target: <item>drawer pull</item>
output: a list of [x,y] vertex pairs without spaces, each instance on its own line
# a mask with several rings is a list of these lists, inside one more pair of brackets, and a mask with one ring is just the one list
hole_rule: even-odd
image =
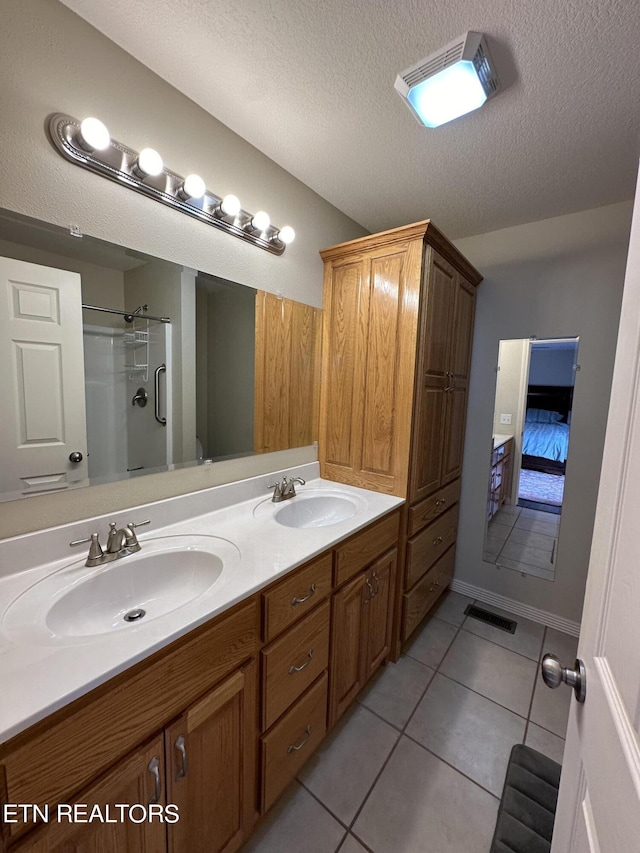
[[162,791],[160,772],[160,763],[158,757],[153,757],[148,765],[148,770],[154,778],[154,795],[149,804],[156,804],[160,802]]
[[313,649],[310,649],[307,654],[307,658],[304,663],[299,666],[291,665],[288,670],[289,674],[293,674],[301,671],[305,669],[310,663],[312,659],[313,653]]
[[186,751],[185,737],[181,735],[175,740],[174,746],[180,755],[181,760],[181,764],[176,774],[176,781],[186,776],[188,772],[188,761]]
[[312,725],[308,724],[305,730],[306,736],[297,744],[293,744],[288,747],[287,752],[289,754],[298,751],[304,747],[309,738],[311,734],[311,726]]
[[370,578],[366,578],[365,583],[369,590],[370,594],[367,598],[364,599],[364,603],[367,604],[375,595],[376,594],[372,585],[369,579]]
[[373,579],[375,583],[375,590],[374,595],[378,595],[380,587],[380,582],[378,577],[375,571],[372,574]]
[[442,498],[441,498],[437,500],[435,506],[436,509],[445,504],[446,504],[446,499]]
[[443,541],[443,537],[441,536],[437,536],[433,541],[433,546],[436,546],[442,543]]
[[303,597],[293,597],[291,601],[291,605],[295,606],[308,600],[314,595],[316,591],[316,587],[315,583],[312,583],[309,589],[309,593]]

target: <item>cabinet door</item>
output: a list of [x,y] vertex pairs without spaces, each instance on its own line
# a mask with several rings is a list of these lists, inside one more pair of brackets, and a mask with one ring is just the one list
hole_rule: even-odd
[[457,274],[454,268],[429,246],[425,253],[421,298],[417,374],[416,381],[409,497],[411,503],[421,500],[436,491],[441,485],[442,458],[445,445],[446,410],[451,382],[451,342],[450,338],[455,308],[455,295],[457,284]]
[[455,303],[452,316],[449,382],[445,405],[443,435],[444,440],[441,475],[441,481],[443,485],[459,477],[461,472],[466,421],[469,376],[475,301],[475,290],[467,281],[458,274],[454,284]]
[[[163,853],[166,849],[166,826],[157,815],[154,821],[144,820],[138,824],[129,819],[128,812],[124,814],[124,820],[120,821],[116,804],[139,805],[148,808],[153,803],[163,806],[165,802],[163,786],[164,775],[164,747],[160,735],[155,741],[137,751],[119,764],[96,784],[76,798],[75,803],[82,804],[83,814],[90,815],[92,806],[99,806],[102,815],[116,822],[104,823],[94,820],[88,823],[72,823],[59,820],[57,810],[51,809],[50,822],[13,849],[16,853],[114,853]],[[134,820],[140,819],[143,810],[136,808],[132,813]]]
[[368,587],[369,598],[365,597],[363,606],[367,609],[367,620],[365,664],[365,682],[371,676],[388,655],[390,650],[392,620],[393,614],[392,604],[397,557],[397,550],[393,549],[375,562],[367,571],[366,575],[371,585],[373,592]]
[[331,261],[325,267],[325,279],[320,458],[322,476],[338,481],[402,496],[406,494],[415,366],[422,241],[415,238],[377,246],[373,249]]
[[331,652],[329,718],[330,726],[335,723],[353,700],[363,685],[363,662],[361,652],[363,631],[365,627],[363,617],[363,599],[365,587],[365,573],[361,573],[334,594],[332,604],[332,629]]
[[179,807],[181,821],[168,827],[169,853],[229,853],[238,849],[245,839],[255,818],[256,804],[256,761],[255,752],[257,735],[256,668],[253,662],[229,677],[193,706],[164,732],[168,767],[167,797]]

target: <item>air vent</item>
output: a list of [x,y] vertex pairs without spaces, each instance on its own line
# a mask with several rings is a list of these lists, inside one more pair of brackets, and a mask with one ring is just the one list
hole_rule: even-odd
[[517,621],[507,619],[491,612],[478,607],[474,605],[467,605],[464,612],[466,615],[484,622],[509,633],[514,634],[517,627]]

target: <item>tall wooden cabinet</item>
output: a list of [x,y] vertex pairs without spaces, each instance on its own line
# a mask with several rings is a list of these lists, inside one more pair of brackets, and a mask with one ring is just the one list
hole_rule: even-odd
[[[447,560],[437,548],[419,563],[405,564],[406,546],[419,534],[429,537],[429,527],[458,500],[465,426],[476,287],[483,277],[429,220],[325,249],[320,253],[325,263],[322,368],[319,453],[322,477],[407,498],[401,526],[399,576],[394,634],[394,656],[420,619],[447,587],[453,570],[455,531],[448,528]],[[428,574],[438,563],[438,577],[431,585]]]

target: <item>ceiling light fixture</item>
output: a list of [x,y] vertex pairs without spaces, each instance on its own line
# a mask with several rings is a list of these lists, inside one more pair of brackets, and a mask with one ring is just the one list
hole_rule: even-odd
[[438,127],[480,107],[500,90],[500,85],[484,34],[469,31],[443,48],[407,69],[397,76],[394,86],[420,123],[431,128]]
[[204,180],[198,175],[191,174],[184,178],[165,167],[159,153],[150,147],[138,152],[111,138],[106,126],[96,118],[88,118],[81,122],[67,115],[57,114],[50,116],[48,123],[49,136],[54,146],[63,157],[73,163],[145,195],[276,255],[281,255],[296,235],[290,225],[279,229],[271,224],[270,217],[263,211],[252,214],[242,209],[239,199],[231,193],[222,197],[207,190]]

